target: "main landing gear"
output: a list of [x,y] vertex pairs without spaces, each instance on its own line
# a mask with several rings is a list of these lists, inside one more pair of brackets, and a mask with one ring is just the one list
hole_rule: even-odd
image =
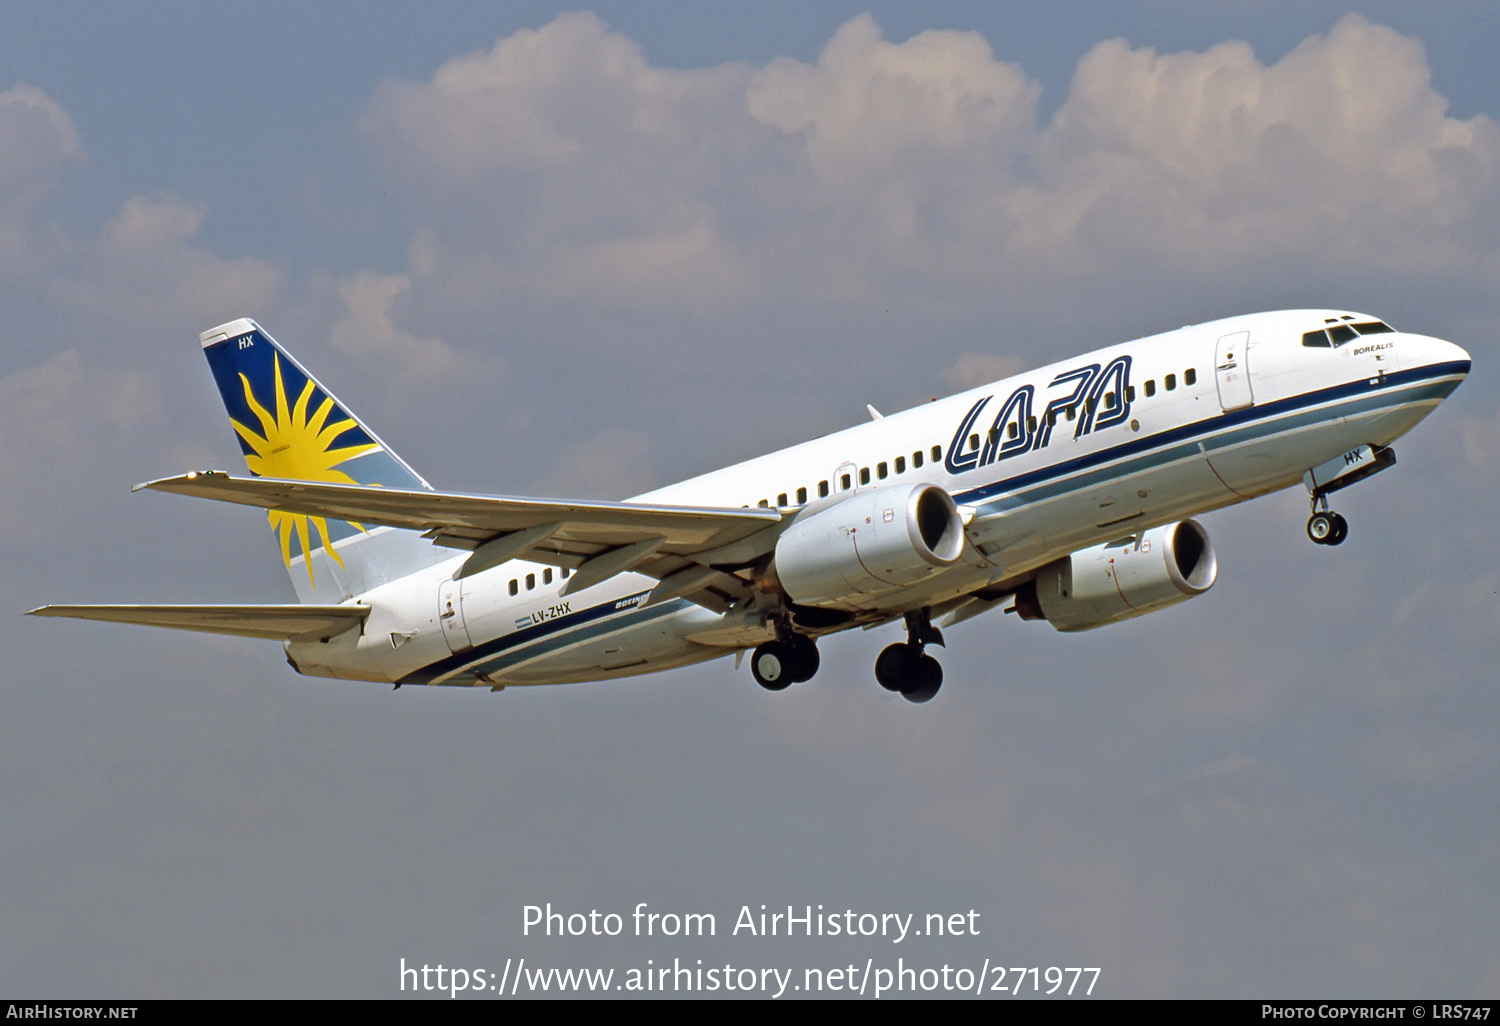
[[907,613],[906,620],[908,642],[892,644],[881,652],[875,664],[875,674],[878,683],[887,690],[899,692],[909,701],[920,704],[929,701],[939,692],[943,678],[942,668],[937,660],[923,651],[926,644],[944,645],[941,632],[932,626],[927,610]]
[[811,638],[793,631],[784,621],[777,625],[777,640],[761,644],[752,652],[751,669],[754,679],[764,688],[774,691],[782,690],[794,683],[803,683],[815,676],[820,664],[820,657],[815,643]]

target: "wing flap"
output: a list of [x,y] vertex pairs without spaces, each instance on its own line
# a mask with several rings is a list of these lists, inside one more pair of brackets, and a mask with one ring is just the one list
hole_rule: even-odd
[[367,605],[300,605],[49,605],[30,610],[28,615],[74,618],[160,627],[271,640],[308,640],[336,635],[363,622],[372,608]]

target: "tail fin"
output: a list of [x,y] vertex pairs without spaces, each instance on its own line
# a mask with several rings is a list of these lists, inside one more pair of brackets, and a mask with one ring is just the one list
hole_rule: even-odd
[[[428,490],[432,487],[251,319],[238,319],[200,334],[200,340],[250,472],[255,476]],[[337,603],[378,585],[440,561],[449,555],[413,533],[272,510],[269,521],[300,602]]]

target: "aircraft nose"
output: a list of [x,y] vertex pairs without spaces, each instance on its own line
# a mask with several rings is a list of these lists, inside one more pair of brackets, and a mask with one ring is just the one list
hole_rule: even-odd
[[1408,335],[1403,338],[1401,360],[1404,367],[1444,367],[1460,374],[1468,374],[1471,364],[1470,354],[1463,348],[1451,342],[1430,336]]

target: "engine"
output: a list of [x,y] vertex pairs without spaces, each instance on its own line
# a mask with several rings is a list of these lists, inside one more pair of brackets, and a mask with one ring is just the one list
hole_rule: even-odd
[[1217,558],[1204,528],[1192,519],[1159,527],[1108,544],[1077,552],[1045,566],[1016,595],[1016,610],[1023,620],[1045,619],[1060,631],[1088,630],[1171,606],[1207,591],[1217,578]]
[[857,492],[829,507],[811,509],[798,516],[778,540],[772,564],[761,586],[781,589],[796,603],[847,609],[862,608],[861,596],[887,592],[929,578],[958,561],[964,546],[963,522],[954,501],[946,491],[932,484],[912,484]]

